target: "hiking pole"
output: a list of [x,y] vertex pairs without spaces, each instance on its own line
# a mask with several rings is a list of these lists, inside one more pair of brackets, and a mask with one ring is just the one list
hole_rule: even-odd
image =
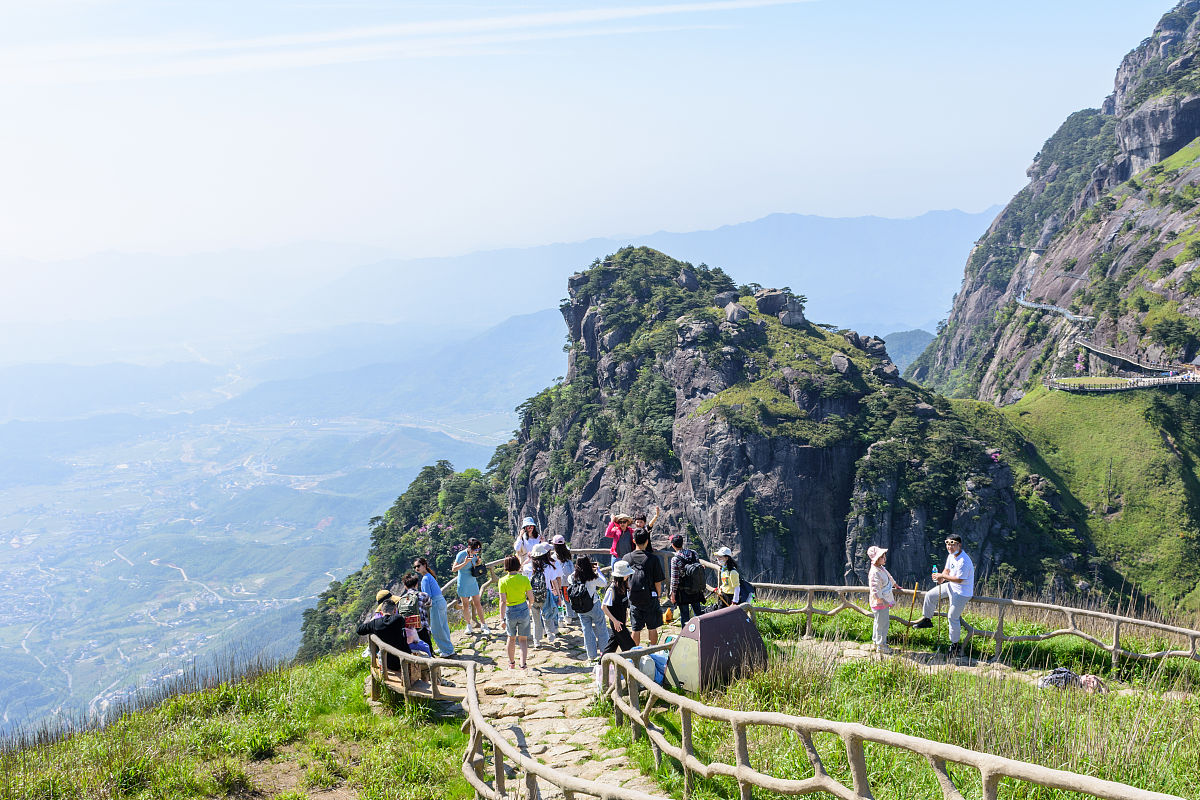
[[914,584],[913,595],[910,607],[910,612],[908,616],[908,626],[906,630],[906,640],[905,644],[906,650],[910,648],[912,624],[912,618],[915,608],[915,602],[919,586],[919,582],[915,580]]

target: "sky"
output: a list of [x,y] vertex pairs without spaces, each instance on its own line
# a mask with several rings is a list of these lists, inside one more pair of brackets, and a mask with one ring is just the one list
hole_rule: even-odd
[[0,258],[46,261],[111,251],[181,255],[230,248],[261,248],[311,241],[355,243],[405,258],[664,230],[698,230],[784,212],[840,216],[915,216],[932,209],[980,210],[1010,198],[1025,182],[1024,171],[1043,142],[1070,112],[1102,102],[1120,60],[1173,4],[1156,0],[1008,0],[988,3],[815,0],[530,3],[282,0],[0,0]]

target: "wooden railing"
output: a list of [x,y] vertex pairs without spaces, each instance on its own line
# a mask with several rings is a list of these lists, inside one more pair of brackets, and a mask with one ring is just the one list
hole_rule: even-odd
[[[528,753],[528,745],[522,747],[507,738],[491,724],[481,712],[476,681],[476,666],[475,662],[414,656],[395,649],[371,635],[369,642],[372,677],[372,695],[380,689],[375,680],[387,685],[397,682],[397,676],[387,669],[387,654],[402,661],[398,679],[403,697],[409,697],[411,668],[428,669],[434,697],[439,696],[438,679],[442,670],[452,668],[465,672],[465,696],[462,702],[467,716],[462,729],[468,736],[468,746],[462,762],[462,773],[479,797],[489,800],[514,800],[517,796],[539,798],[541,782],[557,787],[567,800],[573,800],[580,795],[612,800],[668,800],[663,797],[616,785],[587,780],[542,763]],[[509,767],[522,772],[523,791],[510,789],[507,771]],[[608,655],[609,663],[626,660],[619,656]],[[491,749],[492,764],[488,765],[485,744]],[[660,648],[636,651],[638,656]]]
[[[1105,800],[1178,800],[1182,798],[863,725],[777,713],[737,711],[710,706],[664,689],[645,676],[626,654],[606,654],[601,661],[601,691],[612,702],[616,725],[629,721],[635,738],[646,736],[658,765],[665,754],[678,762],[683,772],[685,798],[694,793],[695,777],[729,777],[737,782],[740,798],[749,800],[755,787],[788,796],[825,792],[843,800],[873,800],[864,744],[867,742],[908,751],[926,759],[945,800],[963,800],[947,765],[962,765],[978,771],[984,800],[997,800],[1000,781],[1006,778],[1053,789],[1083,793]],[[542,763],[497,730],[480,711],[475,662],[415,656],[395,649],[373,636],[369,638],[373,697],[384,687],[399,685],[400,694],[408,699],[413,689],[412,669],[427,672],[430,696],[445,699],[439,683],[443,670],[452,669],[465,672],[463,707],[467,716],[463,726],[469,740],[461,770],[479,798],[507,800],[516,796],[509,788],[508,769],[520,771],[523,797],[538,798],[540,783],[557,787],[567,800],[582,796],[614,800],[661,800],[665,798],[621,786],[587,780]],[[1076,635],[1117,655],[1133,658],[1197,657],[1200,632],[1094,611],[1030,602],[976,596],[972,601],[997,607],[997,630],[988,632],[961,621],[968,638],[977,634],[997,641],[997,655],[1004,641],[1039,641],[1062,635]],[[778,727],[795,733],[814,774],[801,780],[780,778],[757,771],[750,762],[749,731],[752,726]],[[806,593],[806,605],[789,609],[745,605],[748,614],[805,614],[806,635],[811,636],[813,616],[832,616],[845,611],[871,615],[850,598],[867,593],[867,587],[799,585],[757,583],[757,589]],[[693,724],[697,717],[731,725],[735,764],[698,758],[693,745]],[[1189,638],[1190,650],[1146,654],[1122,650],[1119,645],[1122,625],[1134,625]],[[1065,614],[1068,627],[1040,635],[1005,636],[1004,619],[1006,609],[1031,609]],[[812,738],[821,733],[838,736],[844,744],[851,779],[848,786],[829,774]],[[680,744],[670,741],[652,716],[660,705],[679,713]],[[1114,644],[1110,646],[1077,628],[1080,616],[1113,624]],[[834,594],[842,601],[833,609],[816,607],[817,594]],[[670,648],[670,644],[634,651],[637,656]],[[388,668],[388,654],[402,663],[398,674]],[[896,589],[900,595],[911,596],[925,593]],[[492,764],[486,763],[490,747]]]
[[[994,661],[999,659],[1004,642],[1038,642],[1061,636],[1076,636],[1110,653],[1114,667],[1120,658],[1143,660],[1177,657],[1200,661],[1200,631],[1098,611],[1043,603],[978,596],[971,597],[967,607],[988,607],[995,610],[996,625],[994,630],[976,628],[964,618],[961,622],[968,647],[972,637],[988,638],[995,642]],[[756,583],[756,589],[806,594],[804,607],[785,609],[757,606],[751,609],[751,613],[796,614],[806,616],[805,637],[812,637],[812,621],[814,616],[833,616],[844,611],[852,611],[869,617],[874,615],[870,610],[851,601],[852,596],[867,596],[868,588],[864,586],[833,586]],[[1065,626],[1042,634],[1008,635],[1004,632],[1006,615],[1010,610],[1023,610],[1063,616]],[[1187,649],[1169,649],[1146,653],[1121,648],[1121,636],[1131,628],[1139,628],[1184,639],[1189,643]],[[1082,618],[1094,622],[1093,628],[1112,628],[1112,643],[1105,642],[1081,629],[1079,622]],[[817,595],[835,595],[841,602],[832,609],[818,608],[815,604]],[[896,588],[897,596],[913,597],[915,590]],[[907,626],[911,623],[904,618],[893,616],[891,620]],[[926,592],[916,591],[917,598],[922,600]]]
[[[1177,796],[1139,789],[1128,785],[1006,758],[860,724],[768,712],[738,711],[710,706],[659,687],[626,659],[609,654],[602,661],[602,684],[613,705],[617,725],[628,719],[635,739],[644,735],[649,741],[658,766],[665,755],[678,761],[684,774],[684,798],[694,793],[696,775],[706,778],[722,776],[736,780],[741,800],[751,800],[755,787],[783,795],[804,795],[825,792],[843,800],[873,800],[864,743],[871,743],[907,751],[926,759],[945,800],[963,800],[947,765],[962,765],[979,771],[983,800],[997,800],[1000,781],[1006,778],[1052,789],[1083,793],[1106,800],[1183,800]],[[760,772],[750,764],[749,729],[754,726],[784,729],[794,733],[812,768],[812,776],[801,780],[780,778]],[[735,764],[698,758],[694,751],[692,730],[697,718],[729,724],[734,744]],[[848,786],[830,775],[813,741],[815,733],[836,735],[843,742],[851,779]],[[668,739],[665,731],[652,717],[658,706],[679,713],[679,745]],[[609,669],[617,670],[616,686],[609,687]]]

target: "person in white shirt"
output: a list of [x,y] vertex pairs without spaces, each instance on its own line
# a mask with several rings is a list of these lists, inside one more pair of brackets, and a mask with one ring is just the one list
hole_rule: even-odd
[[552,560],[553,547],[550,543],[543,542],[534,546],[530,552],[531,559],[522,567],[522,571],[530,580],[533,590],[533,603],[531,611],[533,618],[533,647],[540,648],[544,636],[549,644],[553,644],[558,630],[559,569]]
[[942,572],[934,572],[931,576],[938,586],[925,594],[922,618],[913,625],[917,628],[933,628],[932,618],[938,608],[941,598],[948,598],[950,606],[948,614],[951,658],[961,655],[960,641],[962,612],[974,591],[974,564],[962,548],[962,538],[957,534],[949,534],[944,541],[948,552],[946,564]]

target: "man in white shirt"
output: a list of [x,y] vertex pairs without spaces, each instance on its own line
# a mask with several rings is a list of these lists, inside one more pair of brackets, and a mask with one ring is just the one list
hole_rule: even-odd
[[972,560],[962,549],[962,540],[960,535],[951,533],[945,540],[948,555],[943,571],[931,573],[937,586],[925,594],[922,618],[913,625],[917,628],[933,628],[932,617],[937,611],[941,598],[946,597],[949,601],[950,606],[948,614],[950,646],[950,657],[960,656],[961,615],[969,599],[973,596],[974,568]]

